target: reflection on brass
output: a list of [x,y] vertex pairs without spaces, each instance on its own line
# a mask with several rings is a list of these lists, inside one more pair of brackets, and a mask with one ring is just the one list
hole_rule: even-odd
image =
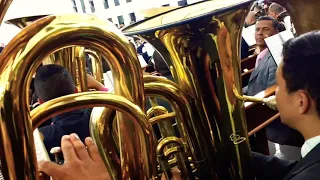
[[[233,87],[241,91],[239,64],[239,50],[243,23],[252,1],[246,0],[242,1],[234,0],[211,0],[184,7],[159,15],[155,16],[126,27],[122,31],[128,36],[136,36],[147,41],[157,49],[165,60],[177,85],[184,94],[189,105],[184,108],[187,112],[175,109],[176,116],[182,115],[183,119],[188,118],[183,125],[186,133],[181,138],[186,144],[187,155],[192,158],[196,168],[196,173],[199,179],[238,179],[249,180],[253,178],[250,172],[250,152],[245,119],[243,102],[239,101],[233,92]],[[145,83],[146,94],[149,95],[147,87],[155,88],[153,82]]]
[[13,0],[0,0],[0,24],[1,24],[4,17],[7,11]]
[[[83,92],[88,90],[87,85],[85,64],[86,66],[85,59],[84,49],[85,48],[72,46],[73,47],[68,47],[58,50],[44,58],[42,63],[43,65],[52,64],[58,64],[64,67],[69,71],[73,78],[78,91],[79,92]],[[7,20],[6,23],[14,25],[19,28],[22,29],[31,24],[35,21],[44,17],[49,16],[47,15],[35,15],[37,16],[33,16],[23,17]]]
[[[31,126],[28,102],[29,98],[29,88],[32,77],[44,58],[62,48],[73,46],[78,46],[87,47],[105,56],[109,61],[110,67],[113,73],[115,94],[120,95],[139,106],[144,112],[144,94],[141,67],[134,51],[130,49],[129,42],[112,23],[107,22],[100,20],[93,16],[84,14],[71,14],[73,15],[53,16],[47,16],[36,21],[23,29],[6,47],[0,57],[1,64],[0,65],[0,105],[1,115],[0,123],[2,156],[3,161],[1,161],[3,174],[6,179],[34,179],[38,176],[36,159]],[[155,176],[157,163],[155,153],[155,147],[148,143],[152,137],[150,129],[142,128],[132,121],[132,115],[129,116],[121,111],[117,115],[117,119],[119,130],[121,167],[119,177],[126,179],[130,177],[136,177],[139,179],[149,179]],[[38,110],[43,118],[48,117],[48,107],[43,106]],[[93,99],[100,99],[110,97],[103,94],[98,94],[87,101],[94,103]],[[81,104],[81,97],[76,97],[73,102],[80,108],[86,107]],[[71,102],[62,100],[54,104],[58,107]],[[68,108],[57,108],[61,114],[65,112]],[[142,132],[149,132],[147,140]],[[36,123],[32,126],[37,127],[40,123]],[[117,95],[111,97],[119,99]],[[126,105],[125,110],[130,110]],[[20,154],[16,157],[12,154]],[[102,104],[94,104],[98,106]],[[26,164],[29,166],[22,166]]]
[[[160,141],[157,147],[157,154],[160,165],[167,179],[172,179],[171,168],[169,163],[169,159],[173,154],[177,160],[178,165],[182,175],[182,179],[186,179],[186,178],[190,179],[194,179],[191,167],[188,159],[185,153],[183,143],[179,138],[175,137],[166,137]],[[164,148],[168,146],[168,145],[172,144],[177,145],[168,149],[164,153]]]
[[[79,108],[98,106],[103,108],[94,108],[91,123],[91,133],[113,179],[155,179],[163,170],[169,178],[171,166],[179,166],[184,178],[251,180],[250,170],[250,154],[242,102],[246,100],[263,103],[275,108],[275,98],[257,99],[241,95],[239,64],[239,44],[243,22],[252,1],[248,0],[211,0],[180,8],[137,23],[124,29],[126,35],[137,35],[153,44],[165,59],[174,79],[175,83],[163,78],[145,77],[144,88],[140,64],[128,40],[110,23],[99,20],[92,16],[79,14],[62,16],[47,16],[25,27],[7,46],[0,56],[0,129],[1,167],[5,179],[39,179],[32,134],[32,128],[38,127],[40,123],[55,115]],[[74,77],[79,73],[84,73],[82,61],[76,59],[59,61],[66,58],[55,53],[64,49],[74,52],[74,46],[86,47],[106,57],[112,70],[115,84],[115,94],[111,94],[95,92],[69,95],[45,103],[30,113],[28,105],[28,87],[36,69],[46,57],[55,58],[50,61],[64,63],[68,67],[74,63],[81,66],[78,71],[72,71]],[[298,33],[320,28],[318,23],[313,22],[319,15],[316,8],[318,1],[277,0],[282,2],[291,14]],[[165,137],[161,139],[156,150],[155,138],[152,132],[150,120],[156,123],[167,120],[169,116],[176,119],[180,137]],[[171,114],[161,110],[164,114],[148,119],[145,114],[145,93],[150,97],[167,99],[174,110]],[[11,1],[0,0],[0,21]],[[299,11],[302,1],[304,7],[309,7],[308,11]],[[157,172],[158,165],[156,152],[162,169]],[[31,22],[25,19],[18,26]],[[49,178],[40,173],[41,179]],[[116,121],[118,129],[114,129]]]
[[240,100],[246,102],[250,102],[261,103],[266,105],[270,108],[274,110],[278,110],[277,109],[276,99],[275,96],[271,96],[266,98],[262,98],[251,96],[244,96],[246,95],[241,96],[237,90],[238,89],[234,88],[233,91],[236,97]]
[[103,71],[102,60],[97,53],[91,50],[87,49],[86,48],[85,53],[86,53],[91,56],[92,68],[92,74],[96,81],[97,80],[99,82],[104,84],[103,79]]

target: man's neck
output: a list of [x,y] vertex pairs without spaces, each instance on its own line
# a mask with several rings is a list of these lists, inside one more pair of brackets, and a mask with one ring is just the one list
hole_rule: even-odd
[[314,121],[310,121],[310,123],[311,124],[307,125],[306,124],[299,127],[304,127],[300,129],[299,130],[300,134],[301,133],[305,140],[308,140],[309,139],[320,135],[320,119],[318,119]]
[[266,46],[259,46],[260,52],[261,52],[267,48]]

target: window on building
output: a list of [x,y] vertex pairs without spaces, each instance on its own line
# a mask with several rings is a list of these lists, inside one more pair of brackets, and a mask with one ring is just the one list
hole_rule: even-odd
[[112,18],[108,18],[108,21],[113,22]]
[[132,2],[132,0],[126,0],[127,3]]
[[119,0],[114,0],[115,6],[119,6],[120,4]]
[[164,4],[166,5],[162,5],[162,7],[166,7],[171,5],[169,4]]
[[122,15],[117,17],[118,19],[119,25],[123,25],[122,24],[124,25],[124,19]]
[[178,4],[178,6],[184,6],[188,5],[187,0],[181,0],[177,2]]
[[71,0],[72,2],[73,7],[74,11],[74,12],[78,12],[75,0]]
[[103,0],[105,9],[108,9],[109,7],[109,5],[108,0]]
[[130,23],[136,22],[136,17],[134,12],[129,14],[130,18]]
[[85,4],[84,5],[84,0],[80,0],[83,13],[86,13]]
[[95,11],[95,8],[93,0],[89,0],[90,8],[92,13],[96,12]]

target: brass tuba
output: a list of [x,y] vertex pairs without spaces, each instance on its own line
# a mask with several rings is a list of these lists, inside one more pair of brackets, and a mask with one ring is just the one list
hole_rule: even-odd
[[[100,53],[109,59],[109,65],[113,73],[115,85],[115,94],[120,95],[139,106],[144,112],[144,96],[142,75],[139,63],[134,52],[125,36],[121,35],[118,29],[110,23],[96,19],[96,17],[88,15],[74,14],[75,15],[55,16],[47,16],[33,23],[25,28],[9,43],[0,56],[0,87],[0,107],[1,111],[0,118],[1,144],[0,142],[2,173],[6,179],[38,179],[37,166],[35,155],[28,103],[29,96],[28,91],[32,76],[37,68],[45,57],[59,49],[64,47],[77,46],[84,46]],[[149,150],[154,148],[152,140],[152,135],[147,123],[141,130],[136,123],[129,120],[136,118],[130,115],[117,112],[119,131],[122,178],[135,177],[139,179],[151,179],[155,174],[156,163],[155,150]],[[78,106],[81,102],[80,95],[72,96],[74,100],[80,100],[80,101],[72,102]],[[62,105],[70,102],[67,97],[58,102],[56,105]],[[90,97],[86,101],[93,101],[99,97],[88,94],[83,97]],[[110,106],[115,107],[120,106],[119,103],[109,103]],[[45,113],[45,108],[41,108],[40,114]],[[106,101],[100,101],[102,106],[106,105]],[[122,106],[128,112],[128,106]]]
[[[86,66],[84,50],[86,50],[82,47],[77,46],[73,46],[69,47],[65,47],[58,50],[44,58],[43,62],[42,63],[43,65],[50,64],[58,64],[66,68],[71,74],[74,79],[74,82],[79,92],[83,92],[88,90],[86,78]],[[47,15],[36,15],[32,16],[20,17],[6,20],[6,23],[14,25],[19,28],[22,29],[31,24],[35,21],[44,17],[49,16]]]
[[204,158],[201,162],[203,171],[199,172],[206,174],[208,179],[252,179],[250,172],[250,150],[244,114],[243,101],[238,99],[234,92],[242,92],[241,87],[239,67],[239,52],[241,31],[246,15],[253,2],[248,0],[244,1],[233,0],[221,1],[207,1],[180,8],[169,12],[158,15],[124,28],[123,31],[126,36],[138,36],[153,45],[160,53],[164,58],[176,83],[188,95],[193,106],[192,111],[200,116],[196,119],[193,119],[193,126],[205,141],[199,145],[203,152]]

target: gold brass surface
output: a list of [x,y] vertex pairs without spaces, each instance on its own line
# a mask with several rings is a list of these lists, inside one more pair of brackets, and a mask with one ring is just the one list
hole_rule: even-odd
[[[74,79],[74,82],[79,92],[83,92],[88,90],[86,80],[86,73],[85,64],[86,66],[85,60],[84,49],[85,48],[72,46],[73,47],[68,47],[58,50],[52,54],[49,55],[45,58],[44,59],[42,63],[43,65],[52,64],[58,64],[66,68],[70,73]],[[6,21],[6,23],[14,25],[17,27],[22,29],[29,25],[35,21],[44,17],[49,16],[47,15],[37,15],[35,16],[30,16],[11,19]]]
[[[94,107],[106,107],[109,109],[113,109],[124,113],[131,118],[127,119],[133,122],[137,127],[137,135],[145,143],[140,147],[146,149],[145,154],[141,157],[140,164],[144,164],[155,165],[149,162],[150,161],[156,162],[155,158],[156,148],[154,144],[154,138],[152,132],[151,125],[149,124],[145,114],[139,107],[123,97],[113,94],[102,92],[86,92],[82,93],[77,93],[70,95],[54,99],[43,104],[39,106],[39,108],[34,109],[31,114],[31,119],[33,127],[37,127],[48,119],[53,117],[59,114],[81,108]],[[91,136],[95,139],[100,152],[102,155],[104,161],[108,167],[113,164],[109,152],[104,150],[103,146],[98,142],[106,140],[104,139],[100,140],[99,131],[99,122],[93,119],[90,124],[91,132]],[[119,179],[121,174],[110,173],[114,171],[109,171],[111,176],[116,179]],[[150,171],[149,166],[144,166],[144,169],[139,170],[146,172]],[[148,179],[152,179],[151,175]],[[42,110],[46,108],[46,111]]]
[[[6,179],[37,179],[37,165],[35,155],[29,109],[29,86],[33,75],[45,57],[62,48],[74,46],[78,46],[87,47],[105,56],[109,61],[109,65],[113,73],[115,94],[120,95],[141,107],[144,112],[144,94],[141,68],[136,56],[134,49],[129,46],[129,42],[112,23],[102,21],[91,15],[79,14],[73,14],[71,15],[47,16],[38,20],[23,29],[6,47],[1,54],[0,59],[0,102],[0,121],[1,155],[2,172]],[[121,178],[126,179],[129,177],[138,177],[138,179],[150,178],[155,174],[156,168],[156,161],[149,162],[145,160],[145,156],[150,157],[150,153],[139,135],[136,124],[129,120],[131,117],[124,116],[121,112],[118,113],[117,119],[119,130],[121,166]]]
[[233,92],[234,86],[240,93],[241,91],[239,60],[239,50],[243,23],[252,1],[224,0],[213,0],[199,3],[184,7],[156,16],[126,27],[123,30],[126,36],[137,36],[147,41],[155,47],[164,58],[176,83],[188,96],[188,100],[192,106],[193,114],[200,116],[195,121],[194,127],[198,130],[199,134],[198,138],[202,140],[201,149],[198,153],[205,157],[204,164],[208,165],[202,167],[200,172],[207,175],[202,177],[202,179],[241,179],[248,180],[252,179],[250,171],[250,151],[244,114],[244,108],[243,101],[238,99]]
[[[201,168],[208,168],[211,162],[209,157],[210,153],[205,151],[206,144],[205,143],[205,138],[201,132],[199,121],[199,117],[195,108],[191,103],[190,97],[181,90],[178,85],[171,81],[167,79],[155,76],[144,76],[145,88],[145,92],[147,96],[162,98],[168,101],[173,108],[177,120],[177,124],[182,141],[183,140],[185,148],[187,151],[188,155],[192,157],[194,163],[198,170],[198,173],[209,177],[209,171],[207,174],[207,170]],[[165,120],[165,117],[160,118],[161,116],[154,117],[160,119],[156,121]],[[166,114],[167,115],[172,118],[171,113]],[[153,121],[151,118],[149,121]]]
[[35,16],[22,17],[18,18],[11,19],[4,21],[8,24],[10,24],[14,25],[19,28],[22,29],[27,26],[34,22],[35,21],[48,15],[37,15]]
[[294,27],[298,35],[314,30],[318,30],[320,29],[320,25],[317,21],[320,17],[320,12],[318,8],[320,5],[320,1],[318,0],[309,0],[305,1],[301,0],[274,0],[272,1],[280,4],[286,9],[290,16],[294,25]]
[[91,50],[87,49],[86,48],[85,53],[86,53],[91,56],[92,66],[92,74],[95,79],[95,80],[99,81],[99,82],[104,84],[103,79],[103,71],[102,60],[97,53]]
[[[166,137],[161,140],[158,145],[156,150],[160,165],[162,168],[167,179],[171,179],[172,178],[171,169],[169,163],[169,157],[174,154],[176,155],[176,159],[180,170],[181,170],[181,178],[184,179],[195,179],[188,158],[185,153],[183,142],[180,138],[174,137]],[[170,144],[178,145],[173,147],[172,147],[165,152],[164,153],[164,148],[168,146]]]
[[235,87],[233,90],[234,93],[237,98],[238,99],[244,102],[250,102],[261,103],[266,105],[270,108],[274,110],[278,110],[277,108],[276,99],[274,95],[266,98],[263,98],[251,96],[247,96],[243,95],[241,96],[238,91],[237,91]]
[[210,179],[252,179],[250,171],[250,150],[247,135],[246,123],[244,117],[244,109],[243,102],[236,97],[233,92],[233,86],[241,93],[239,62],[239,52],[241,32],[244,20],[249,9],[252,1],[245,1],[229,0],[225,1],[214,0],[200,3],[177,9],[161,15],[150,18],[122,29],[126,36],[137,36],[147,41],[155,47],[164,58],[176,83],[189,96],[188,98],[194,106],[193,110],[199,117],[195,126],[201,134],[199,135],[206,142],[201,144],[201,149],[209,166],[204,166],[203,170],[209,175],[203,178]]
[[13,0],[0,0],[0,12],[1,10],[0,15],[0,24],[1,24],[6,13]]

